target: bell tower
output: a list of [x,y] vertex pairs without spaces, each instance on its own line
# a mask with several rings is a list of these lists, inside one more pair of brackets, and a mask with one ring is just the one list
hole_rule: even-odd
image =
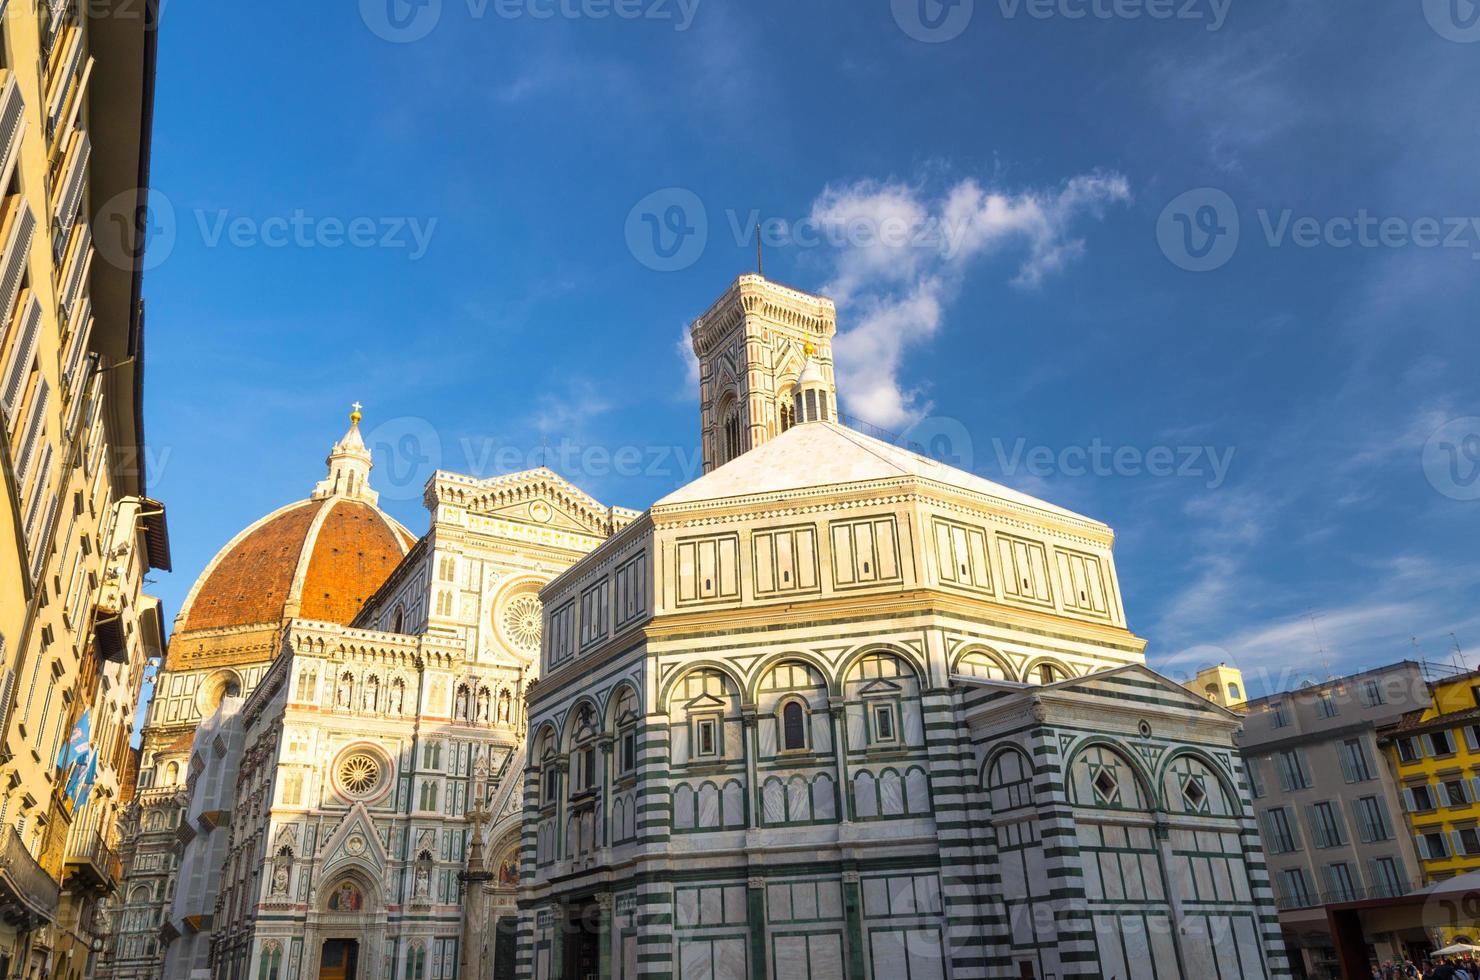
[[700,403],[703,458],[706,473],[776,436],[797,423],[797,387],[805,368],[808,372],[808,387],[817,391],[819,417],[830,420],[838,417],[831,342],[836,330],[836,311],[833,301],[776,284],[758,274],[743,275],[691,326],[691,338],[700,369]]

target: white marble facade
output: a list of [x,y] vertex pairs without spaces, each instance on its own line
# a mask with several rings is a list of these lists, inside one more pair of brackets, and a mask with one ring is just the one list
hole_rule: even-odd
[[[227,859],[212,942],[216,976],[282,980],[334,975],[338,963],[359,980],[451,980],[492,961],[497,950],[481,934],[483,916],[515,915],[526,691],[535,673],[541,625],[537,591],[633,515],[602,506],[546,469],[483,480],[438,473],[426,488],[431,527],[350,626],[294,620],[286,631],[284,647],[241,709],[245,735]],[[468,909],[476,910],[480,928],[467,928]]]
[[[1239,719],[1146,668],[1143,641],[1128,631],[1113,556],[1108,526],[838,425],[830,375],[814,359],[831,353],[831,304],[746,276],[693,329],[704,385],[700,418],[712,471],[663,499],[545,588],[544,664],[530,697],[518,977],[878,978],[1043,977],[1280,977],[1289,975],[1242,770],[1231,740]],[[825,398],[797,401],[809,384],[826,386]]]

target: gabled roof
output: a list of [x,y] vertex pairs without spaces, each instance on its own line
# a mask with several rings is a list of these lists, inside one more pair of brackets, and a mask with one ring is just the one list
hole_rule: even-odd
[[1234,719],[1240,719],[1241,715],[1194,693],[1175,681],[1159,673],[1142,663],[1130,663],[1044,685],[994,680],[965,675],[953,675],[952,681],[971,686],[1000,689],[1009,692],[1028,695],[1062,691],[1074,688],[1103,689],[1112,696],[1118,696],[1118,692],[1112,692],[1105,684],[1118,680],[1138,682],[1149,689],[1155,687],[1159,696]]
[[773,494],[819,487],[910,478],[939,484],[1070,519],[1097,524],[1101,523],[1021,492],[853,430],[833,422],[814,422],[798,425],[659,500],[653,508],[715,500]]

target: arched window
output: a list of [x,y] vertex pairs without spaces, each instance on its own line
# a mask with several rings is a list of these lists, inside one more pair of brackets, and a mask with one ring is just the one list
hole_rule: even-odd
[[597,735],[593,710],[589,704],[584,706],[578,711],[571,749],[572,777],[570,791],[574,794],[593,789],[596,785],[597,772],[595,739]]
[[427,781],[422,784],[421,795],[421,803],[420,810],[428,812],[433,812],[437,810],[438,800],[438,784],[434,781]]
[[783,394],[779,402],[778,410],[780,432],[786,432],[796,424],[796,413],[793,393],[789,391]]
[[179,766],[177,762],[170,762],[166,767],[164,785],[168,786],[172,786],[177,784],[179,780]]
[[619,693],[613,712],[618,748],[618,765],[620,773],[628,773],[635,770],[637,762],[637,716],[636,697],[632,689],[624,686]]
[[1034,800],[1032,783],[1033,771],[1026,756],[1015,748],[1000,753],[992,762],[987,772],[986,785],[993,812],[1001,812],[1030,805]]
[[1070,774],[1070,801],[1078,805],[1107,808],[1145,810],[1149,808],[1148,800],[1133,766],[1125,756],[1114,750],[1101,746],[1092,746],[1075,757]]
[[404,608],[398,605],[393,614],[390,623],[390,632],[399,634],[404,632]]
[[1068,675],[1067,670],[1061,665],[1046,661],[1039,664],[1036,670],[1037,679],[1040,684],[1047,685],[1067,679]]
[[802,702],[794,699],[786,701],[782,708],[782,735],[783,749],[789,751],[805,750],[807,747],[806,726],[806,712]]
[[1240,688],[1236,683],[1230,682],[1227,686],[1228,696],[1230,700],[1239,700],[1241,697]]
[[723,405],[720,412],[721,426],[719,454],[721,464],[738,458],[742,451],[741,414],[740,408],[734,399],[730,398]]
[[426,950],[422,944],[414,944],[408,949],[405,974],[406,980],[426,980]]
[[1011,680],[1009,673],[998,659],[985,653],[972,652],[964,655],[958,662],[955,672],[956,674],[991,680]]
[[558,800],[559,776],[554,732],[547,730],[541,741],[538,757],[538,763],[540,767],[542,790],[541,803],[546,804],[553,804]]

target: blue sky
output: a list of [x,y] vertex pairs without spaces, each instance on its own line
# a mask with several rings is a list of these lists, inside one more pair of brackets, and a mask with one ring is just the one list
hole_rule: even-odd
[[1480,657],[1477,348],[1480,36],[1472,0],[1283,4],[1215,0],[1011,0],[807,2],[692,0],[343,0],[335,4],[164,5],[156,123],[146,402],[154,492],[169,503],[176,572],[155,583],[173,617],[200,568],[242,525],[310,491],[353,400],[363,401],[385,507],[418,532],[427,527],[418,489],[430,465],[483,475],[560,454],[566,474],[603,501],[641,508],[693,475],[697,393],[681,345],[686,324],[756,260],[752,224],[767,229],[766,274],[840,301],[839,382],[846,412],[940,449],[971,469],[1111,523],[1129,618],[1155,666],[1175,675],[1221,658],[1243,665],[1254,689],[1413,655],[1449,656],[1453,641]]

